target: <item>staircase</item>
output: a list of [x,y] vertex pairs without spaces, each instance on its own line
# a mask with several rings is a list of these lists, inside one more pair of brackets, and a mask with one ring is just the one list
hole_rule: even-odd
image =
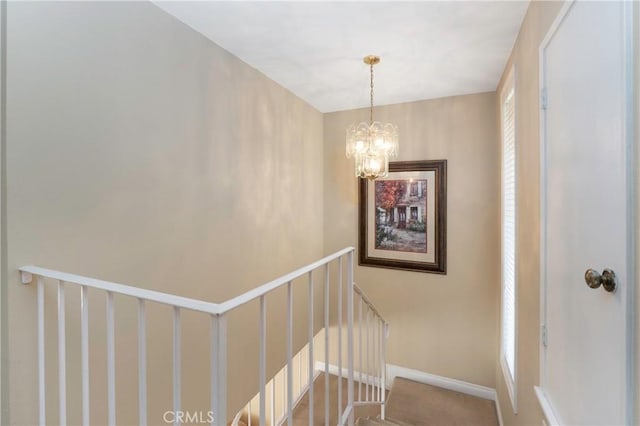
[[[384,425],[407,426],[411,425],[428,426],[449,426],[454,425],[495,426],[499,424],[494,401],[473,396],[406,379],[401,377],[395,377],[385,405],[385,416],[383,420],[378,406],[364,404],[356,406],[354,414],[357,419],[355,424],[361,426],[373,426]],[[304,396],[299,404],[294,410],[293,425],[307,425],[308,405]],[[337,379],[334,375],[330,380],[332,397],[330,411],[334,411],[337,389]],[[313,387],[318,391],[324,390],[324,381],[316,379]],[[315,407],[317,411],[321,411],[324,407],[322,400],[316,399]],[[315,416],[314,424],[319,425],[324,424],[321,416]],[[360,383],[355,383],[356,394]]]
[[[387,396],[386,343],[388,325],[377,309],[353,281],[354,248],[347,248],[222,303],[215,303],[168,294],[34,266],[20,267],[23,284],[36,283],[37,328],[32,335],[37,344],[38,391],[33,405],[38,409],[39,425],[81,423],[67,418],[68,407],[80,407],[83,426],[98,422],[111,425],[133,423],[141,425],[171,422],[176,425],[207,419],[212,425],[326,425],[420,425],[464,425],[495,426],[497,422],[494,403],[397,377]],[[247,402],[248,392],[237,392],[243,384],[228,373],[228,358],[238,355],[229,351],[228,342],[247,337],[228,326],[230,312],[240,307],[257,310],[259,336],[257,360],[257,394]],[[189,351],[190,347],[182,344],[183,324],[181,317],[187,311],[208,326],[202,338],[208,340],[209,350],[203,353],[207,364],[195,385],[203,387],[208,411],[195,413],[183,410],[191,401],[183,401],[182,359],[193,364],[204,351]],[[267,373],[267,346],[273,344],[267,337],[268,312],[266,299],[284,296],[285,324],[276,323],[276,327],[284,330],[284,364],[275,376]],[[127,356],[135,361],[126,366],[125,375],[137,375],[137,419],[122,416],[117,410],[116,370],[123,366],[116,361]],[[170,407],[162,406],[164,413],[173,413],[169,421],[159,417],[158,409],[147,402],[158,399],[159,386],[148,386],[147,363],[158,358],[171,362],[171,381],[163,390],[173,395]],[[147,312],[147,307],[169,306],[173,337],[170,349],[147,354],[147,331],[151,334],[160,327]],[[137,353],[132,353],[130,345],[116,345],[119,307],[125,299],[137,312],[133,335],[137,335]],[[105,345],[94,347],[95,339],[90,342],[89,293],[106,302],[103,321],[97,323],[106,333]],[[50,310],[57,305],[57,345],[46,345],[45,306]],[[302,312],[307,318],[300,324],[294,321],[294,287],[307,293]],[[79,379],[67,381],[67,352],[74,352],[79,361]],[[98,349],[105,350],[106,375],[90,368],[92,357]],[[48,380],[57,378],[57,387],[45,386],[48,371],[53,365],[45,362],[57,348],[58,374],[49,373]],[[79,347],[68,346],[67,339],[67,316],[80,333]],[[294,355],[294,330],[299,332],[307,328],[306,345]],[[105,419],[93,420],[89,412],[92,405],[106,407]],[[57,290],[57,303],[52,306],[46,304],[45,287]],[[90,394],[94,380],[106,389],[106,394]],[[58,410],[50,413],[46,399],[57,400]],[[322,309],[322,315],[314,315],[314,308]],[[77,304],[67,300],[78,296]],[[228,415],[228,408],[239,414]]]

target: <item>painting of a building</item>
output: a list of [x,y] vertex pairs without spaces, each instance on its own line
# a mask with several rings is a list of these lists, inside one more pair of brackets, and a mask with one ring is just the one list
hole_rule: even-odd
[[427,179],[413,180],[383,180],[375,182],[376,206],[376,248],[386,250],[416,252],[426,253],[428,250],[426,242],[427,185]]

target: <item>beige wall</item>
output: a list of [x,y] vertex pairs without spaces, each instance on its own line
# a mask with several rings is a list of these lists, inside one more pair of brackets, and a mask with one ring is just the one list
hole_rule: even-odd
[[634,387],[635,393],[633,401],[635,405],[633,414],[634,424],[640,424],[640,364],[636,361],[640,358],[640,316],[637,311],[640,306],[640,190],[640,71],[640,2],[634,2],[633,5],[633,55],[634,77],[633,81],[634,87],[634,110],[635,124],[634,128],[635,144],[633,149],[634,157],[635,186],[633,189],[633,195],[635,198],[635,242],[634,246],[635,254],[635,303],[634,358],[636,362],[633,367],[635,376],[634,381]]
[[[366,267],[356,267],[356,280],[390,323],[387,361],[392,364],[488,386],[495,387],[495,350],[497,343],[497,306],[499,286],[499,146],[496,128],[495,93],[484,93],[379,107],[374,110],[374,119],[396,123],[400,129],[400,160],[448,159],[447,275],[441,275]],[[369,111],[361,109],[327,114],[324,119],[325,190],[324,194],[325,252],[357,243],[357,180],[353,175],[353,161],[344,158],[344,132],[350,123],[366,120]]]
[[[510,59],[505,68],[504,80],[510,67],[515,66],[516,103],[516,119],[518,216],[517,255],[518,268],[517,285],[518,326],[517,371],[518,414],[514,415],[500,366],[498,356],[496,359],[497,389],[505,425],[541,425],[542,414],[533,389],[539,382],[539,303],[540,299],[539,286],[539,122],[538,49],[542,40],[561,7],[562,2],[540,2],[536,1],[531,3],[516,42]],[[498,94],[502,87],[502,81],[498,88]]]
[[6,81],[6,47],[5,43],[6,37],[6,1],[0,4],[0,130],[0,424],[8,424],[8,370],[7,366],[8,356],[6,340],[8,336],[8,322],[6,318],[8,310],[7,283],[7,271],[6,228],[6,177],[5,133],[6,125],[5,119]]
[[[323,250],[323,120],[318,111],[150,3],[14,3],[8,4],[8,226],[10,402],[12,424],[36,424],[35,286],[19,285],[17,267],[32,264],[219,302],[320,257]],[[165,307],[148,306],[149,422],[160,424],[162,412],[171,408],[171,311]],[[183,312],[183,409],[208,410],[208,317]],[[230,389],[230,411],[255,392],[257,386],[257,309],[230,314],[230,377],[237,384]],[[127,349],[117,359],[118,424],[137,423],[136,304],[116,296],[117,319],[116,346]],[[92,424],[106,422],[104,296],[97,291],[90,294],[91,336]],[[78,289],[67,285],[69,423],[80,423]],[[47,408],[51,424],[57,423],[56,287],[47,286]],[[269,332],[275,343],[270,349],[269,370],[274,370],[284,357],[282,302],[269,300],[270,312],[278,318]],[[301,322],[295,345],[301,346],[307,323]],[[295,313],[305,315],[302,302]]]
[[[344,132],[349,123],[367,119],[366,109],[322,114],[149,3],[32,4],[9,3],[7,178],[10,403],[12,424],[35,424],[35,286],[20,286],[15,268],[30,263],[214,301],[226,299],[325,254],[357,242],[357,185],[352,162],[344,157]],[[557,2],[532,2],[505,70],[516,67],[519,213],[518,374],[519,414],[513,415],[497,358],[499,306],[499,150],[497,100],[494,92],[379,107],[374,117],[401,126],[401,160],[448,159],[448,272],[446,276],[357,266],[355,278],[391,323],[387,362],[497,388],[506,425],[540,425],[542,416],[532,389],[538,383],[539,265],[538,46],[561,6]],[[149,351],[150,421],[159,423],[162,412],[170,408],[170,311],[149,306]],[[208,341],[206,319],[186,312],[183,316],[185,409],[207,410]],[[243,385],[231,390],[233,410],[257,389],[256,310],[232,313],[230,327],[245,338],[231,338],[231,376]],[[118,359],[118,424],[136,424],[136,305],[118,298],[118,347],[132,347],[129,354]],[[97,292],[91,295],[92,329],[92,423],[105,423],[104,354],[104,298]],[[68,287],[68,371],[71,393],[69,422],[79,423],[77,313],[78,290]],[[51,423],[56,423],[56,295],[52,285],[47,292],[48,406]],[[277,321],[268,331],[274,342],[269,355],[270,371],[278,368],[283,358],[282,307],[274,297],[268,304]],[[307,324],[301,320],[295,344],[301,346]],[[296,315],[304,316],[303,303],[296,303]],[[296,294],[296,301],[304,302],[304,290]]]

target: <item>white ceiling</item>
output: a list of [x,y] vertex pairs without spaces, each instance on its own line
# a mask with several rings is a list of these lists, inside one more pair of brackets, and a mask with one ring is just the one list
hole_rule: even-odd
[[500,78],[528,6],[528,1],[517,1],[341,2],[203,1],[154,1],[157,5],[323,112],[365,107],[369,105],[369,68],[361,61],[365,55],[375,54],[381,57],[381,63],[374,68],[374,104],[381,105],[495,90]]

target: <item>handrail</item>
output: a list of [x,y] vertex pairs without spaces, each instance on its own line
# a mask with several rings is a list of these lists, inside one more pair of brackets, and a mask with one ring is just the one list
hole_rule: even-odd
[[103,290],[187,309],[217,315],[221,315],[262,296],[298,278],[311,271],[354,250],[352,247],[347,247],[315,262],[246,292],[238,296],[221,303],[214,303],[141,288],[53,270],[36,266],[25,266],[18,268],[22,273],[22,284],[29,284],[32,280],[32,275],[35,275]]
[[298,278],[311,271],[354,250],[354,247],[348,247],[315,262],[276,279],[231,299],[220,304],[220,313],[225,313],[234,309],[242,305],[258,298]]
[[358,287],[356,283],[354,283],[354,291],[360,295],[360,296],[363,300],[376,315],[387,325],[388,325],[388,323],[376,308],[374,304],[370,301],[359,286]]
[[112,292],[172,306],[210,314],[220,314],[219,304],[199,300],[141,288],[97,279],[53,270],[35,266],[24,266],[19,268],[22,274],[22,283],[25,284],[32,282],[32,275],[54,279],[65,282]]

